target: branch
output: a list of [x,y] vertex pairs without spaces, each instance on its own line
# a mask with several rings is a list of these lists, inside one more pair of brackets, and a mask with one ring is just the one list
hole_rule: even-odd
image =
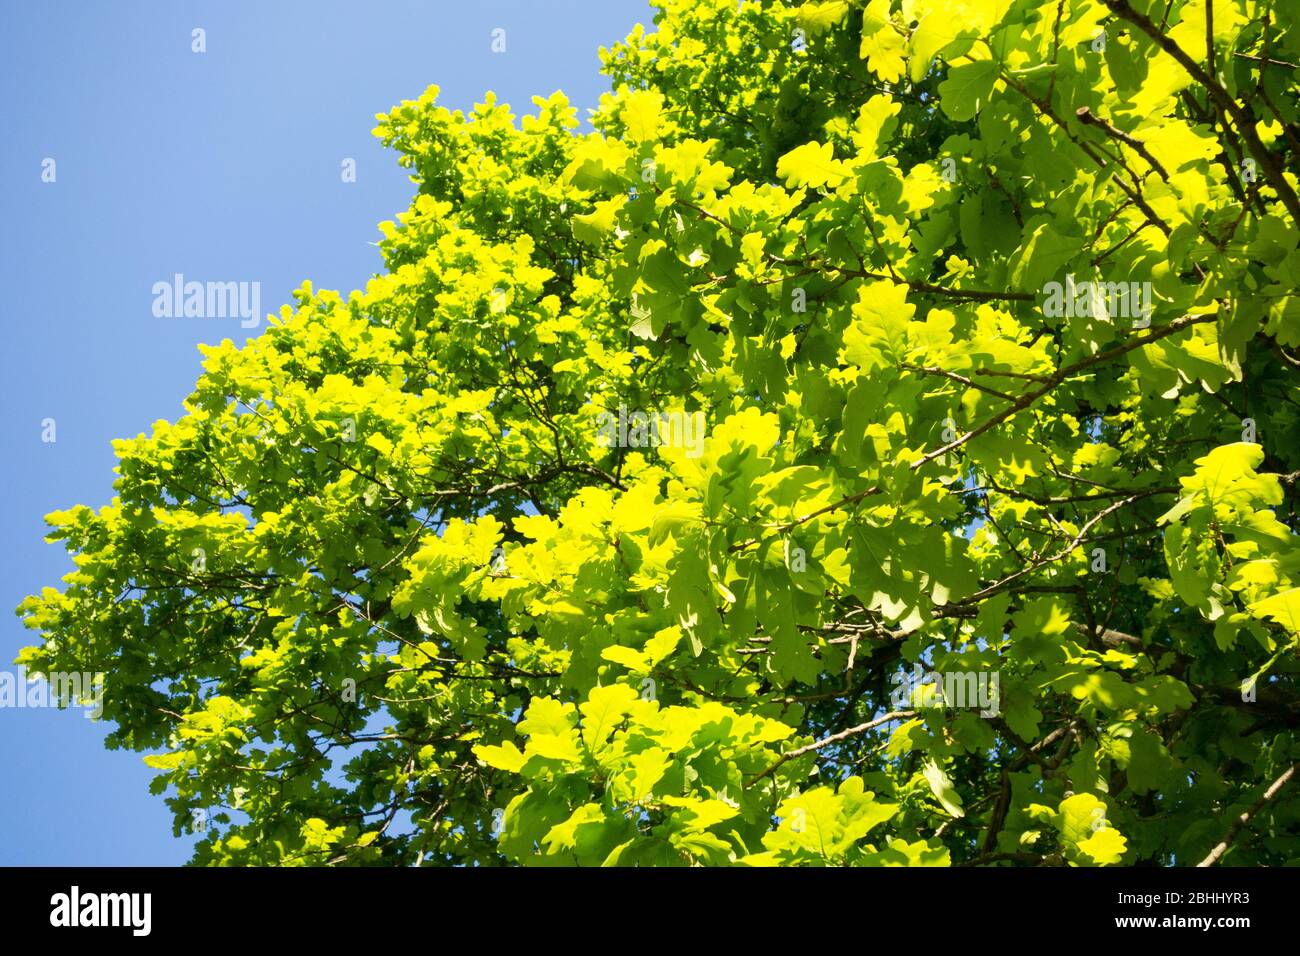
[[1055,554],[1036,560],[972,595],[957,602],[958,606],[978,603],[1002,590],[1013,581],[1062,559],[1068,556],[1085,541],[1089,530],[1108,516],[1135,501],[1148,496],[1148,494],[1136,494],[1114,502],[1085,522],[1068,545]]
[[[909,467],[913,471],[961,446],[1023,410],[1075,374],[1192,326],[1218,320],[1215,314],[1182,316],[1161,327],[1151,329],[1145,334],[1134,338],[1124,344],[1073,363],[1044,378],[1040,387],[1021,394],[1006,408],[976,428],[911,463]],[[785,534],[802,524],[882,492],[884,487],[877,484],[857,493],[844,497],[775,528],[778,534]],[[732,553],[744,550],[766,539],[760,536],[731,545],[728,550]],[[1156,491],[1139,493],[1139,497]]]
[[1249,808],[1234,820],[1223,840],[1213,848],[1205,858],[1197,864],[1198,868],[1212,866],[1218,862],[1227,850],[1237,835],[1264,806],[1285,787],[1300,767],[1300,762],[1293,765],[1271,784],[1261,797]]
[[1095,126],[1104,131],[1106,135],[1134,149],[1152,168],[1158,172],[1162,180],[1168,182],[1169,174],[1165,169],[1151,153],[1142,141],[1120,130],[1104,119],[1093,114],[1089,106],[1082,106],[1076,112],[1077,118],[1085,125]]
[[1214,314],[1199,315],[1184,315],[1164,326],[1152,329],[1145,335],[1139,336],[1124,344],[1066,366],[1047,378],[1041,387],[1024,393],[1006,409],[991,418],[982,425],[928,454],[911,465],[914,470],[975,438],[1019,412],[1075,374],[1193,325],[1217,320]]
[[1207,93],[1234,121],[1266,177],[1296,224],[1300,224],[1300,198],[1286,181],[1272,154],[1264,146],[1255,129],[1255,120],[1251,110],[1235,101],[1214,76],[1210,75],[1175,42],[1161,31],[1148,17],[1134,9],[1127,0],[1102,0],[1112,12],[1133,24],[1176,61],[1205,89]]
[[751,779],[749,786],[772,774],[785,763],[797,757],[895,720],[915,716],[915,711],[894,711],[868,722],[831,735],[823,739],[788,752],[766,769]]

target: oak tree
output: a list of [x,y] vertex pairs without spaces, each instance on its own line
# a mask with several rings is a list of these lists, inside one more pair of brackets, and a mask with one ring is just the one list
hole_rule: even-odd
[[76,570],[19,608],[41,640],[19,658],[33,671],[107,671],[108,745],[145,751],[182,832],[200,809],[210,814],[195,864],[961,865],[1282,864],[1300,858],[1297,643],[1300,638],[1300,299],[1299,7],[1285,0],[662,0],[654,24],[601,53],[610,86],[586,134],[560,92],[518,117],[490,94],[468,114],[438,106],[436,87],[380,116],[377,130],[416,184],[410,209],[382,227],[385,272],[348,296],[304,285],[258,338],[210,346],[184,416],[117,444],[113,501],[48,516]]

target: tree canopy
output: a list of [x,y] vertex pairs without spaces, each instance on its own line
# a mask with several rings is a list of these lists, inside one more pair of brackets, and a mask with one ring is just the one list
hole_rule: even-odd
[[76,570],[18,609],[42,640],[18,658],[32,671],[104,671],[108,746],[145,751],[181,833],[208,812],[195,864],[946,865],[1282,864],[1300,859],[1297,652],[1300,635],[1300,341],[1299,6],[1286,0],[661,0],[654,24],[600,54],[611,85],[583,134],[573,105],[558,91],[519,117],[490,94],[468,114],[439,106],[436,86],[378,117],[377,130],[417,186],[410,209],[382,225],[385,271],[348,296],[304,285],[258,338],[210,346],[183,417],[117,443],[113,501],[47,516]]

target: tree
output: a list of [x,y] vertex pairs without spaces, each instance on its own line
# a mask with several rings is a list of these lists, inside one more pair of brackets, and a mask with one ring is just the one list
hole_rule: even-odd
[[194,863],[321,864],[1281,864],[1299,858],[1297,641],[1300,636],[1300,373],[1300,208],[1296,180],[1300,9],[1272,0],[883,0],[806,3],[664,0],[656,25],[601,53],[611,85],[586,136],[559,92],[519,119],[490,95],[467,116],[438,106],[436,87],[381,116],[377,130],[419,186],[410,210],[383,226],[386,272],[347,297],[305,285],[260,338],[210,347],[185,417],[118,443],[114,502],[48,516],[77,570],[19,608],[44,641],[19,658],[34,671],[105,671],[109,746],[145,750],[182,830],[198,809],[212,812]]

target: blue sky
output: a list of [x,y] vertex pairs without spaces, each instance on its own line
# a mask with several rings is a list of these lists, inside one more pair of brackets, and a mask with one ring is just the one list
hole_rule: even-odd
[[[521,112],[532,110],[530,98],[563,89],[584,115],[607,87],[596,52],[653,15],[644,0],[424,0],[251,0],[79,2],[75,0],[6,0],[0,7],[0,123],[0,261],[6,340],[0,356],[5,412],[0,418],[3,443],[0,671],[34,638],[10,612],[25,595],[54,584],[72,567],[60,547],[43,543],[43,514],[78,503],[97,506],[112,498],[112,439],[145,433],[156,419],[175,420],[201,369],[197,343],[248,337],[239,319],[154,318],[152,285],[181,273],[191,280],[260,282],[262,313],[275,311],[306,278],[318,288],[357,289],[380,267],[377,224],[405,209],[414,187],[373,137],[374,115],[436,83],[444,106],[468,109],[490,89]],[[75,711],[0,707],[0,865],[174,865],[189,858],[189,841],[172,838],[170,810],[146,789],[152,775],[135,752],[104,750],[104,728]],[[341,162],[356,159],[357,182],[341,182]],[[493,29],[505,29],[506,52],[491,52]],[[205,30],[206,53],[192,52],[193,29]],[[55,442],[41,440],[45,419],[55,420]],[[54,159],[55,182],[42,182],[44,160]]]

